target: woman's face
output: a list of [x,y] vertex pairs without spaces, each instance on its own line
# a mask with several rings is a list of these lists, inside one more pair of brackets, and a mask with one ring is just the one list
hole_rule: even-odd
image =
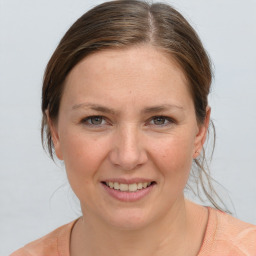
[[174,209],[183,202],[183,190],[187,181],[193,159],[201,149],[208,124],[198,125],[195,114],[194,106],[184,74],[174,61],[160,51],[148,46],[143,46],[120,50],[107,50],[93,54],[87,57],[74,67],[66,79],[64,92],[61,101],[57,125],[51,127],[56,153],[59,159],[63,159],[71,186],[81,203],[82,210],[85,218],[121,228],[137,228],[151,223],[169,214]]

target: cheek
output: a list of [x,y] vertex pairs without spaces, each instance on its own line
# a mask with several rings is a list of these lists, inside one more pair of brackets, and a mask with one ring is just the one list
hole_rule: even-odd
[[167,138],[159,142],[154,149],[154,153],[151,154],[155,156],[154,160],[159,169],[165,177],[167,176],[176,177],[179,179],[187,179],[191,168],[193,157],[192,159],[193,153],[193,141],[188,139],[183,136],[174,136],[176,137]]
[[106,156],[107,148],[106,148],[108,144],[101,140],[101,143],[99,143],[98,139],[91,136],[86,136],[82,133],[69,131],[62,137],[61,146],[67,174],[72,187],[73,183],[79,184],[81,182],[86,183],[84,184],[90,183],[93,181],[97,182],[97,171],[100,165]]

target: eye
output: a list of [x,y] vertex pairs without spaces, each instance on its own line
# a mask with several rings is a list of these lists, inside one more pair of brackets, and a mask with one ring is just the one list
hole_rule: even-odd
[[173,119],[170,118],[165,116],[156,116],[152,118],[150,122],[151,125],[162,126],[164,126],[174,123]]
[[82,120],[82,124],[83,123],[89,126],[99,126],[105,124],[106,124],[106,122],[103,116],[90,116]]

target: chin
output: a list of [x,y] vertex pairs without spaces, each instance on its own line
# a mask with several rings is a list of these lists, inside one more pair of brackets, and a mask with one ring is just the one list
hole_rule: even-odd
[[152,222],[152,218],[150,216],[140,209],[122,209],[113,214],[113,211],[107,220],[105,215],[105,222],[110,226],[120,230],[131,230],[129,231],[141,229],[147,226]]

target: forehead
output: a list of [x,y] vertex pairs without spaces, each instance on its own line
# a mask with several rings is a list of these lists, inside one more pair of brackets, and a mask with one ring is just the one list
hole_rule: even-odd
[[115,49],[99,51],[86,57],[73,68],[67,77],[65,83],[65,87],[63,97],[69,98],[77,102],[90,98],[100,100],[105,98],[119,100],[122,102],[134,100],[155,101],[165,101],[169,99],[179,101],[190,97],[186,79],[184,73],[172,57],[162,51],[151,46],[138,46],[125,49]]
[[128,48],[116,49],[112,49],[102,50],[92,54],[86,57],[75,66],[72,70],[69,75],[74,75],[73,73],[85,72],[87,70],[87,75],[94,74],[99,74],[105,71],[113,71],[113,69],[120,69],[117,71],[125,71],[126,75],[132,74],[137,72],[141,74],[141,71],[156,71],[152,74],[166,70],[170,71],[170,69],[176,72],[176,76],[177,75],[181,76],[179,78],[186,82],[185,76],[182,69],[171,55],[160,48],[156,48],[150,45],[141,45],[137,46],[133,46]]

